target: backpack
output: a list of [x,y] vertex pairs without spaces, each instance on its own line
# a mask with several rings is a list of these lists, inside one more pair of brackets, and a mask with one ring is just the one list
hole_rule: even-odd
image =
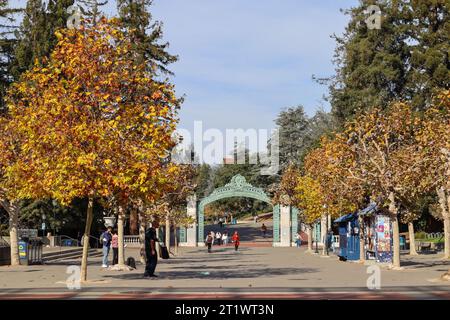
[[136,263],[134,258],[132,257],[128,257],[126,265],[134,269],[136,269]]
[[207,243],[212,243],[213,239],[214,238],[210,235],[208,235],[207,238]]

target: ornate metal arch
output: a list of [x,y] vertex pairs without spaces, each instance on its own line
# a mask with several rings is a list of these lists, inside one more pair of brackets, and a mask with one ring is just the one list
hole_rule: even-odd
[[202,241],[204,237],[204,208],[205,206],[218,200],[233,197],[244,197],[256,199],[267,203],[272,205],[272,201],[261,188],[255,187],[247,182],[245,178],[239,174],[234,176],[233,176],[230,182],[224,186],[216,189],[208,196],[201,200],[198,205],[198,237],[199,241]]
[[199,204],[199,208],[203,209],[206,205],[216,201],[222,199],[233,197],[246,197],[255,199],[271,204],[271,200],[265,193],[262,189],[254,186],[246,182],[246,178],[239,174],[233,177],[229,183],[222,187],[216,189],[207,197],[201,200]]

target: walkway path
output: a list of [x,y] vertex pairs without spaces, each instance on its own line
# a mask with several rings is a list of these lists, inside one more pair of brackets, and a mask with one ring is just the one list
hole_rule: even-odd
[[205,226],[205,235],[212,230],[215,232],[219,231],[223,233],[226,230],[230,236],[237,230],[240,236],[241,242],[244,242],[242,246],[246,246],[245,242],[258,243],[265,243],[271,246],[273,241],[272,234],[273,234],[272,225],[272,221],[263,221],[267,228],[266,238],[263,237],[261,230],[262,223],[258,222],[256,224],[252,222],[240,223],[234,225],[228,224],[221,228],[217,225],[209,225]]
[[[419,298],[434,299],[450,299],[450,288],[449,283],[434,280],[450,267],[450,263],[427,256],[422,256],[410,260],[404,271],[381,270],[381,290],[369,291],[366,286],[367,276],[367,267],[358,263],[340,262],[334,256],[326,258],[306,253],[304,248],[243,247],[238,253],[231,247],[216,247],[213,253],[208,254],[205,248],[182,248],[179,257],[161,261],[157,268],[158,280],[142,279],[143,266],[138,263],[138,270],[127,272],[104,270],[100,267],[100,258],[93,258],[89,267],[89,278],[91,282],[82,286],[81,290],[68,290],[65,282],[68,276],[66,272],[68,265],[79,264],[79,261],[69,261],[65,264],[13,268],[9,267],[0,267],[0,299],[21,298],[103,298],[107,299],[168,298],[250,298],[335,299],[370,299],[374,298],[397,299]],[[126,256],[132,255],[137,257],[138,249],[127,249]]]

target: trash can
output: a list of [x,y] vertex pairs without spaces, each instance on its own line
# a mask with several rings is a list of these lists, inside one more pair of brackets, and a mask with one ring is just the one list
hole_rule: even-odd
[[28,238],[24,238],[18,241],[19,260],[20,265],[28,265]]
[[42,256],[43,242],[38,238],[34,239],[24,238],[18,242],[19,255],[19,259],[20,265],[27,265],[42,264]]

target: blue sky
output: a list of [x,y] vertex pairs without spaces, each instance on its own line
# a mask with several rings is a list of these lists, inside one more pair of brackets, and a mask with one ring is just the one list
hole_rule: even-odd
[[335,43],[330,37],[333,33],[342,34],[349,18],[338,10],[354,6],[358,1],[347,1],[325,0],[317,1],[293,0],[155,0],[152,10],[154,18],[164,22],[165,38],[171,43],[170,52],[180,55],[180,60],[170,68],[175,72],[174,80],[179,94],[186,94],[186,100],[181,112],[181,127],[191,130],[194,120],[202,120],[205,128],[270,128],[274,126],[274,120],[282,108],[303,104],[308,114],[312,115],[321,103],[328,110],[329,106],[322,101],[322,96],[327,93],[327,88],[312,81],[312,75],[327,76],[334,74],[332,59]]
[[[204,128],[242,128],[269,129],[274,127],[274,119],[283,108],[302,104],[309,115],[313,115],[315,111],[321,104],[329,111],[329,106],[322,100],[322,96],[327,93],[327,88],[312,81],[312,75],[329,76],[334,73],[332,59],[335,43],[330,37],[333,33],[342,34],[349,18],[340,12],[339,8],[347,8],[357,4],[357,0],[323,0],[317,1],[295,0],[155,0],[151,10],[154,18],[163,22],[165,34],[164,39],[170,42],[170,52],[179,55],[180,60],[171,67],[175,74],[172,80],[175,84],[179,95],[187,95],[181,113],[181,127],[192,131],[194,120],[202,120]],[[110,0],[106,10],[109,16],[115,13],[116,1]]]

